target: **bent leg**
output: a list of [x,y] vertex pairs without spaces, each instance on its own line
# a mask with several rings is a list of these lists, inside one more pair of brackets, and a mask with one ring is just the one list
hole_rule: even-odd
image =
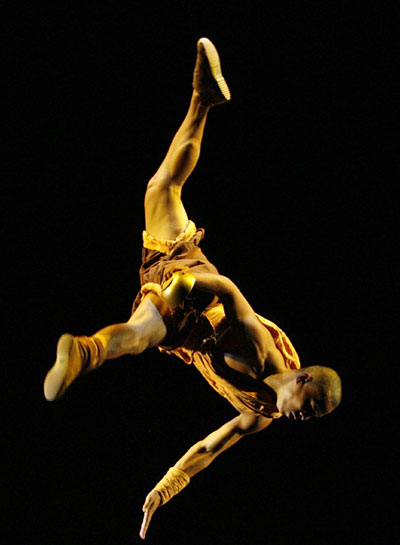
[[44,383],[44,395],[48,401],[59,400],[72,383],[82,372],[86,372],[99,368],[106,359],[112,359],[127,354],[139,354],[148,348],[153,347],[162,342],[168,332],[161,314],[166,311],[166,306],[155,294],[148,294],[139,305],[135,312],[127,322],[108,326],[89,337],[83,336],[75,337],[69,334],[62,335],[58,341],[56,362],[47,374]]
[[158,303],[159,298],[153,294],[148,294],[142,301],[132,316],[127,322],[108,326],[97,332],[94,336],[100,340],[104,348],[104,359],[113,359],[128,354],[136,355],[141,353],[145,350],[156,346],[162,342],[166,335],[167,329],[159,309],[163,303]]
[[181,193],[183,185],[196,166],[200,153],[201,143],[207,116],[210,107],[203,103],[198,93],[194,90],[188,112],[182,124],[178,130],[171,144],[166,156],[158,170],[148,184],[145,199],[145,210],[146,230],[153,236],[164,239],[173,240],[187,227],[188,217],[181,199]]
[[146,231],[155,237],[174,241],[178,235],[184,231],[188,223],[188,218],[181,200],[181,193],[183,185],[197,164],[206,121],[210,107],[230,100],[230,93],[227,85],[222,75],[218,52],[212,42],[206,38],[201,38],[197,44],[197,56],[193,79],[193,92],[189,108],[186,116],[175,136],[165,158],[157,172],[149,182],[145,198]]

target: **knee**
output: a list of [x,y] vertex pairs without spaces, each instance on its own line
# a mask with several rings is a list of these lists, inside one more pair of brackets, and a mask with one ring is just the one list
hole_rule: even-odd
[[135,354],[139,352],[139,348],[140,340],[136,331],[129,323],[115,325],[115,329],[109,337],[107,345],[107,358],[114,358],[126,354]]
[[156,202],[160,199],[160,197],[164,196],[167,191],[168,187],[168,180],[165,175],[155,174],[149,181],[147,185],[145,196],[145,204]]
[[166,169],[160,169],[149,181],[147,185],[147,192],[153,193],[158,192],[162,192],[168,189],[173,182],[172,178]]
[[158,173],[150,179],[147,186],[145,196],[145,206],[147,207],[155,205],[158,206],[160,202],[170,202],[175,200],[173,199],[180,199],[181,188],[167,172]]

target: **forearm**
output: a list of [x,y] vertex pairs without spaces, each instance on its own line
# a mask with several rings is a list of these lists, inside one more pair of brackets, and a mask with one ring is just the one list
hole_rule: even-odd
[[144,515],[140,533],[141,538],[144,539],[153,514],[158,507],[165,504],[176,495],[180,493],[189,483],[191,477],[209,465],[217,454],[209,452],[205,449],[202,441],[193,445],[185,455],[172,467],[168,471],[149,493],[146,498],[143,508]]
[[204,447],[203,442],[199,442],[192,446],[178,462],[172,467],[168,471],[160,481],[155,486],[153,490],[158,493],[162,504],[166,503],[174,496],[183,490],[189,483],[191,478],[196,474],[207,467],[213,460],[217,454],[209,451]]
[[239,416],[224,425],[223,426],[192,446],[178,461],[155,487],[154,489],[159,493],[163,503],[165,503],[184,488],[189,482],[192,477],[210,465],[217,456],[237,442],[244,434],[241,424],[243,417]]
[[143,507],[144,515],[140,532],[140,536],[144,539],[152,516],[157,508],[167,502],[189,484],[191,478],[206,467],[220,454],[236,443],[242,437],[250,433],[255,433],[269,426],[273,420],[250,413],[244,413],[228,422],[191,447],[167,473],[155,487],[148,493]]
[[177,462],[174,466],[183,471],[191,478],[198,473],[204,469],[209,466],[216,457],[218,453],[212,452],[207,450],[202,441],[200,441],[191,447]]

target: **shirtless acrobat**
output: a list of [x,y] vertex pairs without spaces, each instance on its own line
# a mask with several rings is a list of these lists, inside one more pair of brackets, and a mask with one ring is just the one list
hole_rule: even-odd
[[143,234],[143,263],[140,271],[141,289],[133,305],[132,314],[128,322],[107,326],[91,336],[62,335],[58,341],[56,361],[45,378],[44,393],[48,401],[60,399],[66,390],[79,375],[99,367],[104,361],[127,354],[138,355],[148,348],[157,347],[162,351],[175,355],[197,368],[212,387],[238,410],[239,415],[191,447],[148,494],[143,507],[144,515],[139,535],[144,539],[154,512],[185,487],[193,476],[205,468],[219,455],[246,435],[261,431],[282,415],[299,421],[328,414],[339,405],[341,397],[341,380],[334,370],[323,366],[301,367],[299,357],[287,336],[277,325],[257,314],[237,287],[228,277],[219,274],[217,269],[206,259],[199,246],[205,232],[189,220],[181,200],[182,187],[197,163],[206,120],[211,107],[230,100],[230,92],[222,74],[217,50],[208,38],[201,38],[197,45],[197,57],[193,80],[193,93],[186,117],[178,130],[160,167],[148,184],[145,199],[145,230]]

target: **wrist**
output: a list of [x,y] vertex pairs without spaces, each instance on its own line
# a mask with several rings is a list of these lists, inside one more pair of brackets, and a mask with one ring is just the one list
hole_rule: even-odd
[[166,474],[153,489],[155,491],[159,494],[161,501],[161,506],[168,502],[171,498],[180,492],[188,485],[190,481],[190,477],[186,473],[186,472],[176,467],[171,467]]

